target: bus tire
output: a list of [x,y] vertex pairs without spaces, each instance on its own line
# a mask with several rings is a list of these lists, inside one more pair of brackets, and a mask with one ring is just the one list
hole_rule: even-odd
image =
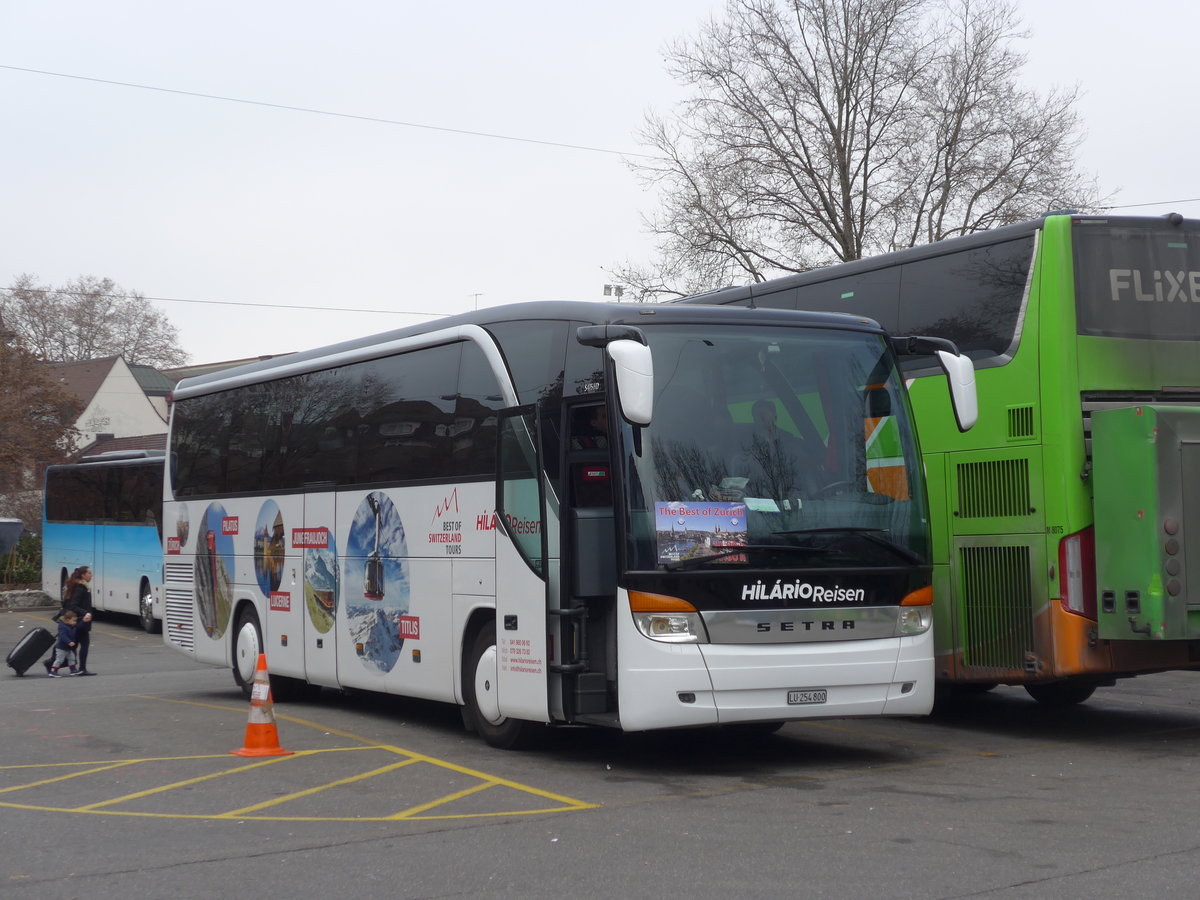
[[1025,689],[1030,696],[1041,705],[1053,708],[1060,708],[1079,704],[1089,699],[1095,690],[1096,684],[1086,681],[1065,680],[1048,683],[1032,683],[1024,685]]
[[139,588],[139,618],[144,631],[149,634],[161,633],[161,622],[155,619],[153,613],[153,599],[148,582],[143,581]]
[[239,612],[233,636],[233,677],[247,699],[251,698],[255,673],[259,656],[263,651],[262,635],[258,617],[253,605],[245,604]]
[[498,658],[495,623],[489,620],[479,631],[472,642],[465,669],[463,682],[465,699],[474,728],[489,745],[502,749],[518,750],[530,746],[539,727],[534,723],[505,717],[499,713],[497,687]]

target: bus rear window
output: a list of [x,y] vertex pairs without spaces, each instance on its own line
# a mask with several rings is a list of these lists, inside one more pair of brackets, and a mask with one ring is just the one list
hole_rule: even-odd
[[1076,222],[1072,232],[1073,239],[1078,333],[1084,335],[1163,340],[1200,340],[1200,230],[1169,227],[1140,227]]

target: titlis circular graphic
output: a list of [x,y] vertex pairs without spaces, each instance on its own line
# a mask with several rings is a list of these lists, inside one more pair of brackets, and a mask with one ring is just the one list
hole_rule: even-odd
[[195,582],[196,600],[202,625],[211,638],[220,638],[228,626],[231,609],[234,558],[233,538],[227,525],[230,521],[221,503],[211,503],[207,509],[199,528],[195,568]]
[[385,494],[377,491],[367,495],[356,511],[348,537],[343,599],[347,629],[355,652],[366,669],[383,673],[390,671],[398,661],[404,640],[400,635],[400,619],[408,614],[410,591],[405,530],[395,506]]

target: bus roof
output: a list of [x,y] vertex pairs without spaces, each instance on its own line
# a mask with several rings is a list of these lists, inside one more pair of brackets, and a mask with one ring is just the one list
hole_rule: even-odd
[[960,251],[1009,241],[1031,233],[1041,228],[1047,219],[1060,216],[1085,224],[1128,225],[1170,224],[1177,226],[1184,224],[1197,227],[1196,220],[1185,220],[1175,214],[1160,216],[1113,216],[1062,211],[1047,214],[1039,218],[983,231],[847,262],[819,267],[806,272],[783,276],[754,284],[725,287],[679,299],[672,302],[686,304],[732,304],[766,294],[838,277],[845,277],[887,268],[913,260],[931,258]]
[[122,451],[111,451],[91,456],[82,457],[72,462],[55,464],[46,468],[62,468],[108,464],[162,463],[165,459],[165,450],[124,450]]
[[[492,307],[278,357],[183,380],[176,387],[176,394],[191,395],[221,390],[226,386],[282,377],[305,367],[305,363],[329,359],[330,365],[339,365],[338,357],[364,358],[363,351],[379,345],[383,356],[397,351],[382,348],[401,340],[472,325],[486,329],[488,325],[523,320],[557,320],[596,324],[646,325],[654,321],[722,325],[740,324],[749,312],[741,307],[680,306],[673,304],[619,304],[582,301],[533,301]],[[780,310],[754,310],[756,321],[765,324],[858,331],[882,332],[881,327],[873,319],[852,314]]]

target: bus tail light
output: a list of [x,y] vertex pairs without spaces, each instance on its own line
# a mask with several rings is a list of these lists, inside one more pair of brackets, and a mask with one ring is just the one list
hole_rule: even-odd
[[1089,527],[1081,531],[1063,538],[1059,546],[1059,564],[1062,608],[1066,612],[1095,620],[1097,616],[1095,582],[1095,544],[1094,529]]
[[654,640],[675,643],[696,643],[707,642],[707,634],[700,614],[693,605],[682,599],[666,595],[636,591],[629,591],[630,606],[636,626],[643,635]]
[[932,586],[926,586],[906,595],[901,601],[898,620],[898,635],[917,635],[928,631],[932,624],[932,613],[933,593]]

